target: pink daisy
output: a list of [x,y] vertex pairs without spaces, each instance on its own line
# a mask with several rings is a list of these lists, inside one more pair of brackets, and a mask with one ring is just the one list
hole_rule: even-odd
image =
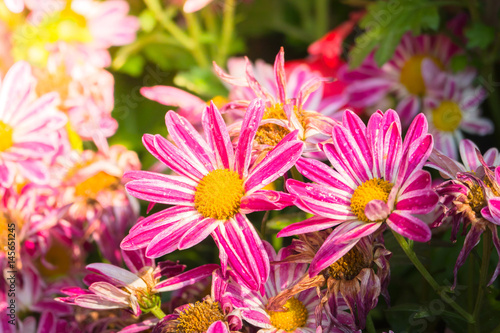
[[235,149],[231,143],[228,132],[221,115],[213,103],[204,112],[202,119],[206,142],[187,120],[171,111],[166,114],[166,125],[175,145],[159,135],[144,135],[143,142],[149,152],[179,175],[165,175],[144,171],[128,172],[125,176],[132,180],[126,186],[128,193],[140,199],[174,206],[147,217],[132,228],[121,244],[123,249],[135,249],[147,247],[146,253],[147,257],[159,257],[177,249],[181,250],[194,246],[211,234],[220,250],[220,257],[224,273],[229,265],[242,282],[257,290],[263,287],[269,273],[269,261],[260,238],[245,214],[250,212],[283,208],[292,204],[292,196],[285,193],[260,189],[278,178],[294,165],[302,152],[303,144],[295,139],[297,132],[290,133],[259,163],[250,167],[252,142],[264,111],[264,103],[260,100],[255,100],[250,105],[243,121],[243,129]]
[[403,119],[403,123],[408,124],[421,109],[420,97],[425,96],[427,89],[422,74],[424,70],[422,63],[422,59],[431,59],[439,68],[448,70],[451,59],[460,49],[453,44],[449,38],[443,35],[432,36],[428,35],[413,36],[410,32],[404,35],[394,54],[393,58],[381,67],[377,66],[372,53],[359,68],[349,72],[346,65],[339,73],[340,78],[351,84],[348,89],[351,95],[350,102],[355,107],[367,107],[375,104],[391,93],[395,93],[397,100],[396,109]]
[[24,62],[19,62],[12,66],[4,78],[0,88],[0,185],[6,187],[12,186],[16,174],[36,183],[46,183],[49,177],[47,167],[43,160],[48,155],[55,153],[56,141],[55,132],[64,126],[67,121],[67,117],[56,109],[59,99],[57,93],[48,93],[36,99],[34,89],[35,80],[32,75],[30,66]]
[[381,230],[386,225],[401,235],[417,241],[425,242],[431,239],[430,227],[416,215],[432,212],[438,201],[438,196],[431,188],[431,175],[422,168],[432,150],[432,136],[427,133],[427,122],[423,114],[417,116],[411,124],[403,142],[401,134],[401,123],[395,110],[388,110],[384,115],[380,110],[371,116],[367,127],[356,114],[348,110],[344,114],[343,124],[335,127],[332,134],[332,143],[323,144],[323,150],[335,170],[316,160],[302,158],[297,161],[296,166],[301,173],[316,183],[304,183],[290,178],[287,182],[287,189],[296,196],[296,205],[303,210],[316,216],[301,222],[290,225],[277,234],[281,237],[316,231],[337,226],[318,251],[311,263],[310,276],[314,276],[346,254],[362,238]]
[[422,62],[422,72],[425,84],[428,90],[427,94],[423,99],[423,110],[429,121],[429,131],[433,136],[436,149],[453,158],[457,158],[457,145],[463,138],[462,131],[470,134],[483,135],[492,134],[494,127],[492,121],[488,119],[480,117],[481,112],[478,106],[483,102],[487,95],[486,91],[481,87],[474,88],[471,84],[476,77],[476,73],[473,69],[452,75],[440,70],[432,60],[424,59]]
[[[305,152],[318,151],[317,142],[328,137],[336,121],[326,115],[330,115],[345,103],[341,101],[337,103],[330,103],[322,104],[323,88],[323,82],[330,80],[323,77],[319,72],[311,70],[309,66],[305,65],[298,66],[287,76],[284,65],[284,49],[281,48],[275,59],[274,68],[262,62],[257,62],[255,66],[255,74],[252,66],[246,57],[244,62],[234,60],[230,67],[231,74],[226,73],[216,65],[214,65],[217,75],[232,86],[229,97],[230,101],[224,106],[224,110],[237,114],[243,114],[251,100],[258,97],[266,101],[266,107],[264,116],[255,138],[256,147],[258,151],[264,151],[274,146],[286,135],[294,130],[298,130],[298,138],[305,142]],[[230,135],[237,137],[242,129],[242,122],[238,121],[230,126]],[[242,71],[244,71],[241,75],[237,75]]]
[[[324,332],[343,332],[330,326],[331,322],[329,316],[324,313],[319,315],[319,323],[317,323],[315,310],[321,301],[314,288],[300,292],[287,300],[282,310],[275,311],[269,310],[270,300],[282,291],[295,285],[307,271],[307,264],[301,263],[283,263],[271,266],[271,272],[265,286],[265,294],[261,295],[258,291],[251,290],[235,281],[229,281],[224,297],[238,309],[239,309],[244,320],[254,326],[259,328],[258,333],[315,333],[318,325],[322,327]],[[277,254],[269,243],[265,242],[267,253],[272,261],[281,261],[291,254],[289,248],[282,248]]]

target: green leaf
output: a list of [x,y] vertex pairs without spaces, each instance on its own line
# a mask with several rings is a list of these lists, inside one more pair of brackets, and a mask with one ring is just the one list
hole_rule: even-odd
[[[375,39],[371,40],[367,40],[366,44],[358,42],[358,39],[356,39],[356,44],[354,48],[349,52],[349,63],[351,70],[361,65],[363,61],[378,44],[378,40]],[[363,37],[363,35],[358,38]]]
[[222,84],[220,80],[216,77],[211,69],[193,67],[186,71],[179,72],[174,78],[174,84],[180,88],[184,88],[195,93],[195,94],[209,98],[222,95],[223,96],[227,95],[227,90]]
[[136,54],[137,55],[130,55],[127,59],[123,65],[119,70],[121,72],[128,74],[132,76],[137,77],[142,74],[145,63],[145,59],[140,55]]
[[374,58],[376,62],[379,67],[381,66],[391,58],[403,35],[399,32],[391,32],[383,39],[375,53]]
[[481,49],[486,49],[493,41],[495,37],[495,29],[484,24],[480,22],[475,22],[469,27],[465,29],[465,35],[468,39],[467,44],[467,48],[471,49],[477,47]]
[[450,63],[451,68],[454,72],[458,72],[463,70],[467,67],[468,61],[468,60],[467,56],[463,54],[459,54],[452,57]]

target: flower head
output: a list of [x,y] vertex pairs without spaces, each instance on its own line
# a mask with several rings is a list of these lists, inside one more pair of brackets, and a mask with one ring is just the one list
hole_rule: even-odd
[[[317,323],[315,309],[321,302],[314,289],[305,290],[288,299],[282,308],[270,308],[270,300],[284,290],[293,286],[303,277],[307,270],[307,264],[301,263],[281,263],[271,266],[271,273],[265,287],[265,294],[262,295],[239,284],[235,281],[230,280],[224,296],[240,311],[244,320],[253,325],[260,328],[258,333],[273,333],[286,331],[292,333],[307,333],[316,331],[317,326],[321,326],[325,332],[336,332],[335,330],[331,331],[330,320],[326,314],[321,314]],[[265,243],[268,254],[272,261],[283,261],[290,253],[289,248],[283,248],[277,254],[269,243]]]
[[131,180],[126,186],[128,192],[135,197],[153,202],[174,205],[144,219],[134,226],[121,244],[122,249],[146,248],[147,257],[158,257],[178,249],[184,249],[194,246],[211,234],[220,250],[220,258],[224,272],[229,266],[239,278],[253,289],[261,289],[269,273],[269,262],[260,238],[244,214],[255,211],[284,208],[292,203],[292,195],[260,189],[275,180],[292,167],[302,152],[303,143],[294,139],[297,132],[288,134],[262,161],[250,168],[252,142],[264,111],[263,101],[254,100],[245,115],[243,130],[234,149],[220,113],[213,103],[203,113],[203,126],[207,141],[182,117],[172,111],[166,114],[166,125],[175,145],[159,135],[144,135],[143,140],[145,146],[153,155],[178,174],[166,175],[143,171],[130,172],[125,175]]
[[321,230],[337,226],[319,250],[311,264],[310,276],[314,276],[344,256],[361,238],[379,231],[385,225],[404,236],[414,240],[425,242],[431,238],[430,227],[417,216],[431,212],[438,202],[438,196],[431,188],[431,175],[421,169],[432,151],[432,137],[427,132],[427,123],[423,114],[416,117],[403,140],[401,134],[401,124],[395,111],[389,110],[384,114],[379,111],[371,116],[367,126],[352,111],[345,111],[343,124],[335,127],[332,134],[332,143],[323,144],[323,150],[335,170],[316,160],[301,158],[296,165],[297,169],[315,183],[305,183],[291,179],[287,180],[287,189],[296,196],[296,205],[303,210],[316,216],[302,222],[290,225],[277,234],[281,237]]
[[14,183],[14,177],[18,175],[35,183],[47,183],[49,177],[47,165],[44,161],[47,157],[56,153],[56,139],[55,132],[64,127],[67,121],[67,117],[56,109],[59,99],[57,93],[48,93],[36,99],[34,91],[35,80],[31,73],[31,67],[26,62],[19,62],[12,66],[4,78],[0,88],[0,186],[9,187]]

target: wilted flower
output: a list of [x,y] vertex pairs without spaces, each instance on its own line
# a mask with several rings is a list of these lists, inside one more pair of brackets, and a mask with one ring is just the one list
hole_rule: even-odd
[[250,169],[251,145],[264,110],[263,101],[255,100],[249,107],[244,120],[244,129],[234,150],[220,113],[214,105],[207,107],[203,115],[203,126],[207,141],[183,118],[172,111],[166,114],[166,125],[175,145],[159,135],[144,135],[143,140],[145,146],[153,155],[178,174],[174,176],[142,171],[130,172],[125,175],[132,180],[125,186],[130,194],[141,199],[175,206],[149,216],[134,226],[121,245],[123,249],[135,249],[147,247],[146,253],[147,257],[159,257],[178,249],[184,249],[194,246],[211,234],[219,248],[222,266],[225,271],[229,265],[241,280],[253,289],[261,289],[269,274],[269,262],[261,240],[245,214],[255,211],[278,209],[288,206],[293,202],[291,196],[285,193],[261,189],[291,168],[302,152],[303,144],[295,139],[296,132],[287,136],[261,161]]
[[401,235],[417,241],[425,242],[431,239],[430,227],[417,216],[432,212],[438,201],[438,196],[431,188],[431,175],[422,168],[432,150],[432,136],[427,133],[427,123],[423,114],[417,116],[411,125],[403,142],[401,134],[401,125],[397,113],[393,110],[389,110],[384,114],[379,111],[371,116],[367,126],[352,111],[345,111],[343,124],[335,127],[332,134],[332,143],[323,144],[323,150],[335,170],[321,162],[311,159],[300,158],[295,165],[301,173],[316,183],[305,183],[291,179],[287,180],[287,189],[296,196],[296,205],[303,210],[316,216],[304,221],[290,225],[278,233],[280,237],[312,232],[337,226],[318,251],[309,270],[310,276],[314,276],[344,256],[361,238],[376,233],[385,225]]
[[[97,310],[101,310],[122,308],[130,310],[135,315],[150,312],[161,305],[159,293],[177,289],[211,275],[218,265],[210,264],[204,265],[183,273],[185,266],[168,261],[155,265],[154,260],[146,258],[143,251],[123,251],[122,255],[129,270],[105,263],[96,263],[87,265],[87,269],[95,274],[86,275],[84,281],[89,287],[88,291],[77,287],[64,288],[60,291],[69,296],[55,299],[61,302]],[[167,280],[160,281],[160,277],[167,277]]]

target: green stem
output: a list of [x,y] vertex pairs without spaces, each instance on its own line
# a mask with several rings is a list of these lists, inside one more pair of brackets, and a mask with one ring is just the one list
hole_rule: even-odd
[[166,14],[163,10],[161,6],[160,0],[143,0],[148,8],[154,15],[157,20],[165,29],[168,32],[186,49],[192,54],[195,60],[199,66],[204,67],[206,62],[202,54],[197,49],[195,41],[180,28],[177,25],[171,18],[171,16]]
[[[218,34],[218,26],[217,24],[212,6],[208,6],[201,10],[201,14],[203,18],[204,24],[204,25],[211,36],[217,36]],[[213,60],[219,49],[216,43],[210,43],[210,49]],[[218,64],[222,66],[225,64]]]
[[262,239],[265,239],[265,235],[267,230],[267,222],[269,217],[270,211],[266,211],[266,212],[262,220],[261,227],[261,235]]
[[471,15],[471,17],[474,22],[478,22],[480,20],[480,16],[478,8],[478,4],[477,4],[476,0],[467,0],[469,11]]
[[200,23],[198,19],[197,14],[193,13],[183,13],[187,24],[187,28],[192,39],[195,45],[192,51],[194,56],[196,52],[195,58],[200,60],[199,63],[202,67],[209,67],[209,61],[206,55],[205,51],[205,47],[200,43],[201,28]]
[[153,307],[150,311],[154,316],[161,320],[161,319],[165,317],[166,315],[161,309],[159,306]]
[[[475,261],[476,261],[474,256],[470,256],[469,260],[468,269],[468,277],[467,290],[468,312],[471,313],[474,311],[474,294],[475,296],[474,289],[474,278],[476,270],[475,269]],[[469,323],[468,326],[468,333],[474,333],[474,325]]]
[[484,293],[488,280],[488,271],[490,259],[491,251],[492,237],[491,233],[488,228],[483,235],[483,251],[481,263],[479,282],[478,287],[476,301],[473,313],[473,318],[476,323],[475,326],[475,331],[480,333],[480,322],[478,318],[483,302],[484,297]]
[[235,24],[234,18],[236,2],[235,0],[225,0],[223,14],[223,19],[221,37],[219,51],[216,59],[217,63],[221,66],[225,66],[229,51],[229,47],[233,37],[234,26]]
[[394,231],[392,231],[396,239],[407,256],[423,277],[429,283],[436,293],[458,313],[469,323],[474,323],[474,318],[465,310],[446,294],[446,292],[435,280],[432,276],[427,270],[418,258],[416,254],[403,236]]
[[376,333],[376,331],[371,313],[369,313],[367,317],[366,325],[366,329],[368,333]]
[[316,0],[315,7],[316,21],[315,28],[315,37],[319,39],[320,38],[327,32],[328,28],[328,12],[329,14],[328,1],[326,0]]

